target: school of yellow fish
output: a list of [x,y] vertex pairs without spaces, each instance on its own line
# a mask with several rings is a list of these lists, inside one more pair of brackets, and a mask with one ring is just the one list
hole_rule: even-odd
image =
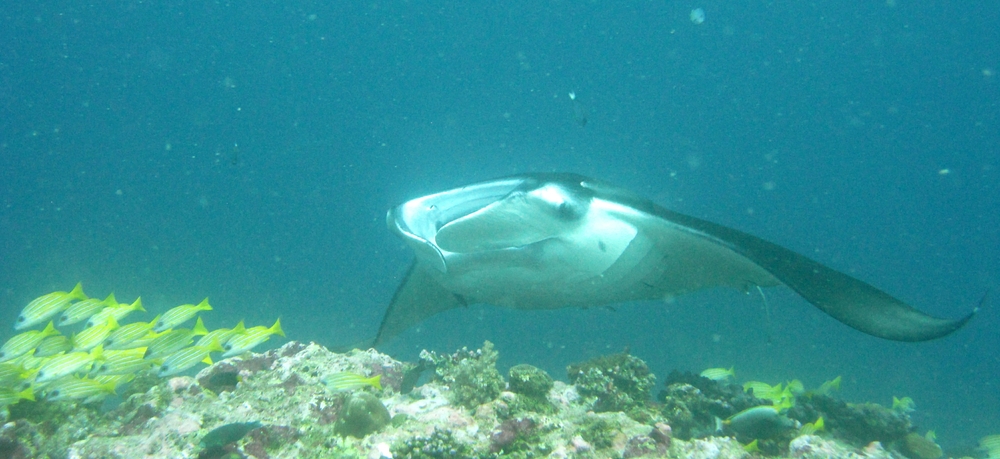
[[[131,303],[118,303],[113,294],[102,300],[88,297],[79,283],[70,292],[58,291],[38,297],[26,306],[15,321],[14,329],[24,331],[12,337],[0,347],[0,409],[26,399],[97,401],[117,391],[120,386],[129,382],[139,373],[151,372],[160,377],[175,375],[202,363],[212,364],[211,353],[220,353],[225,358],[241,354],[268,340],[273,335],[285,336],[278,319],[271,327],[259,326],[247,328],[241,320],[235,327],[208,331],[198,313],[213,310],[207,298],[199,303],[176,306],[146,322],[123,323],[126,317],[136,312],[145,312],[140,298]],[[177,328],[193,319],[196,324],[191,328]]]

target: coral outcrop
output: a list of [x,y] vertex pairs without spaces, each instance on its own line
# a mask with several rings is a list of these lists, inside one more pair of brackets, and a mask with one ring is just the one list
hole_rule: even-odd
[[620,353],[595,358],[581,363],[570,365],[567,369],[569,381],[578,387],[581,395],[594,400],[594,410],[599,412],[626,411],[640,406],[650,400],[651,392],[655,385],[655,378],[644,361],[627,353]]

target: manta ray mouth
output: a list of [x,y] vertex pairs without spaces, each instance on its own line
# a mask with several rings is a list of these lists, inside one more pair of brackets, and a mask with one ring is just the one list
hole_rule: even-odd
[[440,228],[435,237],[435,241],[441,249],[452,252],[468,254],[520,248],[551,238],[559,233],[562,228],[557,225],[539,225],[536,216],[539,212],[515,193],[504,198],[449,222]]
[[[447,272],[446,256],[456,253],[493,249],[497,247],[485,247],[481,244],[468,245],[467,241],[482,241],[482,239],[471,235],[482,235],[481,231],[464,223],[476,220],[466,218],[479,212],[504,199],[525,183],[524,178],[513,178],[468,186],[426,196],[409,201],[390,210],[387,215],[387,223],[390,229],[410,245],[416,253],[418,258],[428,263],[442,273]],[[441,230],[449,228],[442,237]]]

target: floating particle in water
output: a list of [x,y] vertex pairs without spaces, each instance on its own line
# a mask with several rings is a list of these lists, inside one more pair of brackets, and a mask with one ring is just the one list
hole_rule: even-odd
[[588,121],[588,111],[586,107],[577,99],[575,92],[569,92],[569,97],[573,106],[574,119],[581,127],[585,127]]
[[697,25],[702,24],[705,20],[705,11],[701,8],[695,8],[690,13],[690,18],[691,22]]

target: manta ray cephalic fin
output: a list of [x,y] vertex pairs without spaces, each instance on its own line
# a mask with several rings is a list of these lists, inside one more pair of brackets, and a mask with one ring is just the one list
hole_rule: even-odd
[[414,262],[410,267],[398,288],[384,316],[377,335],[371,345],[373,347],[430,317],[446,310],[467,306],[461,297],[447,290],[428,274],[423,267]]

